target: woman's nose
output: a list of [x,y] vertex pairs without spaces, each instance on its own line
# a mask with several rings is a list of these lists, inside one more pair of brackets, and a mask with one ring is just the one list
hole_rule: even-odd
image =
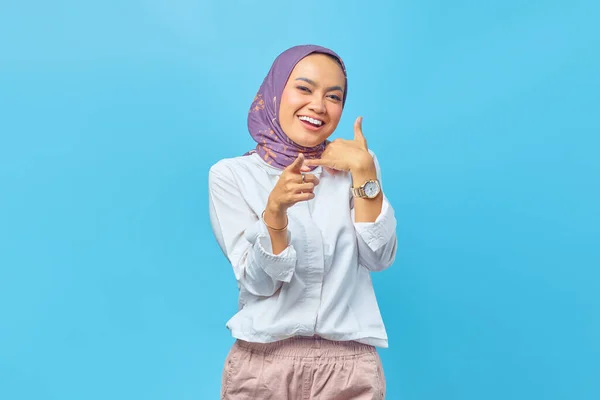
[[324,113],[326,110],[325,105],[322,99],[319,98],[312,101],[309,107],[310,110],[316,113]]

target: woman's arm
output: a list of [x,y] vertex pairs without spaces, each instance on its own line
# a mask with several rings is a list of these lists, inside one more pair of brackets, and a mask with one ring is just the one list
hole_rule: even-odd
[[373,199],[353,198],[352,216],[357,236],[359,262],[367,268],[373,271],[381,271],[392,265],[395,259],[397,249],[396,220],[392,206],[384,195],[380,169],[377,158],[373,152],[369,151],[372,157],[372,167],[367,167],[352,176],[354,186],[359,186],[369,179],[378,179],[381,187],[379,195]]
[[[254,213],[246,203],[229,167],[221,162],[212,167],[209,173],[209,194],[210,216],[211,223],[214,234],[221,249],[232,265],[236,279],[250,293],[260,296],[271,296],[279,289],[284,282],[289,282],[293,275],[297,259],[295,250],[290,244],[276,254],[273,250],[270,233],[259,216]],[[291,242],[291,232],[287,230],[282,234],[286,244]]]
[[380,169],[375,154],[368,149],[367,142],[362,130],[362,117],[358,117],[354,125],[354,140],[336,139],[328,145],[320,159],[307,160],[306,164],[314,166],[318,165],[340,171],[348,171],[352,174],[353,185],[361,186],[369,179],[377,178],[380,183],[381,193],[373,199],[353,198],[352,215],[357,235],[359,262],[372,271],[380,271],[390,266],[394,261],[397,247],[395,230],[396,226],[396,221],[393,210],[383,193]]
[[288,245],[289,238],[286,233],[288,221],[287,212],[288,208],[300,201],[306,201],[314,198],[314,187],[319,184],[319,179],[312,174],[302,174],[302,172],[308,172],[309,168],[303,168],[304,154],[299,154],[295,161],[283,170],[275,186],[270,193],[264,213],[264,222],[268,229],[272,245],[273,253],[278,254],[285,250]]

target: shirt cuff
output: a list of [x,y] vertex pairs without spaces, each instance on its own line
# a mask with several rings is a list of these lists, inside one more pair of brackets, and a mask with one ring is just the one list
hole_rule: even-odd
[[[396,227],[396,221],[393,209],[385,196],[384,197],[381,212],[374,222],[354,222],[355,229],[358,235],[360,235],[364,241],[374,253],[386,244],[392,238],[395,233]],[[352,219],[355,220],[355,210],[352,208]]]
[[[289,283],[293,275],[296,266],[297,256],[295,249],[291,244],[287,246],[280,254],[275,255],[272,251],[272,245],[269,233],[263,222],[259,219],[251,228],[246,231],[245,237],[253,246],[251,250],[252,254],[251,260],[273,279]],[[291,243],[291,233],[288,228],[287,235],[287,242]]]

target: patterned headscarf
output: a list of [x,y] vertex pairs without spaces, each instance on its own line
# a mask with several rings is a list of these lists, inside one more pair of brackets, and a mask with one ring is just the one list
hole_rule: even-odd
[[336,53],[329,49],[313,45],[303,45],[293,47],[283,52],[276,58],[251,105],[248,117],[248,128],[252,137],[257,143],[256,148],[246,154],[258,153],[264,161],[277,168],[284,169],[294,161],[300,152],[304,154],[307,159],[319,158],[326,147],[326,142],[311,148],[301,146],[292,141],[284,132],[280,125],[278,111],[282,94],[291,73],[298,62],[310,54],[319,53],[330,55],[338,60],[346,78],[346,85],[343,96],[343,104],[345,103],[347,92],[347,83],[346,70],[342,60]]

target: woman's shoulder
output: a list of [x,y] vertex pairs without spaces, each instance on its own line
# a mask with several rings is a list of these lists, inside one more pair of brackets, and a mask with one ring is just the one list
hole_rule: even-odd
[[264,172],[265,168],[264,164],[255,153],[250,155],[247,155],[221,159],[211,166],[209,170],[209,176],[218,179],[233,179],[240,178],[244,179],[255,176],[261,172]]

